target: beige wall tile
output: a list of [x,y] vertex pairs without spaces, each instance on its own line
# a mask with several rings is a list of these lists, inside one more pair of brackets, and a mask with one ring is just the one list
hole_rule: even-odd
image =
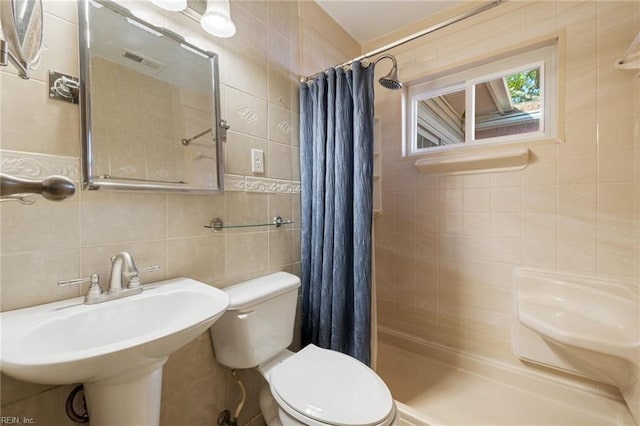
[[[229,131],[228,136],[227,143],[225,147],[225,172],[230,174],[245,175],[268,176],[268,164],[267,157],[268,153],[266,140],[253,137],[245,134]],[[251,149],[258,149],[263,151],[265,158],[265,173],[260,174],[252,172]]]
[[591,275],[596,273],[597,269],[597,259],[596,242],[590,242],[560,241],[558,244],[558,269],[561,271],[575,273],[583,275]]
[[610,121],[604,121],[599,124],[598,133],[598,144],[600,148],[606,151],[625,150],[629,150],[633,149],[635,143],[635,120],[630,118],[625,119],[617,119]]
[[3,124],[0,137],[2,149],[72,156],[80,156],[79,121],[78,107],[72,104],[48,99],[48,88],[46,84],[37,80],[23,80],[13,75],[1,72],[0,77],[3,81],[0,97],[1,104],[0,109]]
[[459,190],[441,190],[438,195],[439,206],[441,211],[446,212],[461,212],[464,210],[463,195],[463,191]]
[[[241,91],[261,99],[267,99],[267,63],[266,59],[262,59],[228,50],[223,66],[225,67],[226,78],[225,82],[227,86]],[[242,73],[237,72],[238,69],[244,69]]]
[[598,208],[601,213],[632,213],[634,208],[634,184],[629,182],[630,183],[601,183],[598,187]]
[[491,213],[491,236],[502,238],[520,238],[523,233],[523,228],[524,226],[522,222],[521,215],[517,213]]
[[464,225],[463,229],[464,235],[484,237],[488,237],[491,235],[492,225],[492,218],[491,213],[465,213],[463,216]]
[[300,257],[295,255],[294,245],[299,246],[294,240],[296,236],[300,237],[298,231],[293,229],[277,229],[269,232],[269,237],[268,241],[269,249],[269,270],[275,270],[280,267],[293,263]]
[[634,150],[621,150],[610,152],[601,152],[599,158],[599,182],[630,182],[634,180],[635,173],[634,154]]
[[498,262],[509,263],[522,263],[522,240],[515,238],[492,238],[493,251],[491,254],[491,260]]
[[243,133],[260,138],[266,139],[267,135],[267,105],[266,101],[229,87],[225,87],[226,101],[226,110],[224,116],[233,131]]
[[269,173],[269,177],[280,179],[290,180],[293,179],[293,163],[294,153],[293,148],[288,145],[269,141],[268,146],[267,161]]
[[269,104],[268,109],[269,119],[268,134],[268,138],[272,141],[278,142],[284,144],[291,145],[292,139],[292,135],[294,128],[292,122],[292,117],[289,111],[286,110],[272,104]]
[[516,212],[520,211],[521,207],[522,192],[520,188],[516,187],[507,187],[503,188],[491,188],[491,208],[492,212]]
[[82,192],[81,221],[82,245],[94,245],[145,240],[156,240],[166,238],[167,204],[167,196],[163,194],[140,194],[128,192]]
[[[228,192],[226,195],[226,215],[223,219],[225,223],[238,225],[243,224],[251,224],[266,223],[270,220],[268,216],[268,194],[236,192]],[[231,229],[222,231],[226,233],[243,232],[255,232],[255,228],[248,228],[246,229],[239,229],[235,230]]]
[[598,241],[604,243],[609,243],[631,245],[636,244],[640,228],[634,214],[600,214],[598,217]]
[[289,72],[283,71],[278,67],[269,65],[268,68],[268,99],[269,103],[288,110],[292,110],[294,105],[293,98],[294,91],[297,96],[297,91],[292,88],[293,83],[297,84],[296,81]]
[[226,236],[225,267],[228,282],[232,283],[267,272],[268,266],[268,232],[250,232],[252,233],[234,234],[229,234]]
[[526,186],[541,185],[556,185],[558,178],[558,163],[555,158],[551,159],[538,159],[522,171],[522,184]]
[[556,213],[558,209],[557,205],[558,191],[558,187],[551,185],[545,185],[541,186],[527,186],[522,188],[522,208],[525,213]]
[[589,153],[585,154],[566,155],[559,158],[559,184],[563,185],[568,184],[585,184],[592,183],[596,178],[597,169],[596,164],[597,159],[595,153]]
[[562,214],[567,213],[591,213],[596,211],[596,203],[597,197],[595,184],[573,184],[571,185],[562,185],[558,187],[558,212]]
[[595,241],[597,237],[597,228],[596,215],[593,213],[573,213],[571,214],[563,214],[558,217],[558,238],[562,241],[587,242]]
[[465,326],[468,330],[490,335],[504,339],[509,339],[511,329],[510,324],[511,318],[508,314],[500,313],[494,311],[474,308],[466,308],[464,311],[464,322]]
[[555,240],[558,234],[557,230],[558,218],[557,214],[547,213],[524,213],[521,218],[522,230],[522,237],[526,239],[542,239]]
[[209,225],[212,220],[217,217],[221,218],[225,216],[226,207],[225,198],[223,194],[207,195],[194,195],[170,194],[168,197],[168,209],[167,214],[168,234],[168,238],[177,237],[201,236],[210,235],[213,231],[204,227],[205,225]]
[[490,211],[491,207],[491,193],[490,189],[486,188],[480,189],[465,189],[463,192],[463,204],[465,212],[486,212]]
[[56,282],[80,277],[80,249],[59,249],[52,251],[46,251],[2,256],[2,268],[1,272],[2,290],[2,298],[0,302],[2,311],[11,310],[50,302],[80,296],[80,290],[75,286],[63,287],[58,287]]
[[5,203],[2,207],[2,220],[0,224],[1,234],[2,254],[44,250],[51,250],[77,247],[80,242],[80,230],[77,225],[79,220],[80,212],[79,195],[75,196],[63,202],[52,202],[39,197],[36,203],[30,206],[26,206],[18,203]]
[[557,244],[555,241],[539,240],[534,240],[522,239],[522,262],[523,266],[555,269],[557,266]]
[[225,280],[225,236],[219,235],[212,235],[214,236],[168,240],[167,245],[168,263],[167,270],[167,277],[176,277],[183,276],[214,285],[221,285]]

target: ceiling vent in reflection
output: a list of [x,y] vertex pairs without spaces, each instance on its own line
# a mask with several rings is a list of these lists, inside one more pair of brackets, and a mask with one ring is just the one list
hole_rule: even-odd
[[137,52],[128,49],[124,49],[122,53],[123,57],[128,60],[147,67],[152,69],[156,71],[160,70],[166,66],[162,63],[144,56]]

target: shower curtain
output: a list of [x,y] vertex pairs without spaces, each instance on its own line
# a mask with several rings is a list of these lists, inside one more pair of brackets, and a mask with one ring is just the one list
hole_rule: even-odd
[[302,199],[302,332],[303,344],[311,343],[348,354],[368,365],[371,361],[371,293],[373,142],[374,63],[366,67],[355,61],[350,70],[332,69],[316,78],[312,84],[300,83],[300,144]]

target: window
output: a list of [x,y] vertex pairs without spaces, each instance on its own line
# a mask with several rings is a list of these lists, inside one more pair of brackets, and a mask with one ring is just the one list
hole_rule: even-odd
[[483,144],[526,141],[555,138],[556,134],[557,112],[557,72],[556,45],[552,44],[485,61],[464,68],[421,79],[416,82],[408,83],[405,93],[405,138],[404,155],[414,155],[436,150],[443,150],[455,147]]

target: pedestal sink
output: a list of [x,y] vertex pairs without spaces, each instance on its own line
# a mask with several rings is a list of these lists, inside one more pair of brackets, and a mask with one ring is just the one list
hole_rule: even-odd
[[93,305],[84,305],[82,297],[1,313],[0,318],[1,330],[0,371],[17,379],[36,383],[56,385],[78,383],[84,383],[91,426],[159,425],[162,368],[170,354],[197,337],[215,322],[227,310],[229,299],[225,292],[200,282],[185,278],[177,278],[144,286],[144,291],[138,295]]

